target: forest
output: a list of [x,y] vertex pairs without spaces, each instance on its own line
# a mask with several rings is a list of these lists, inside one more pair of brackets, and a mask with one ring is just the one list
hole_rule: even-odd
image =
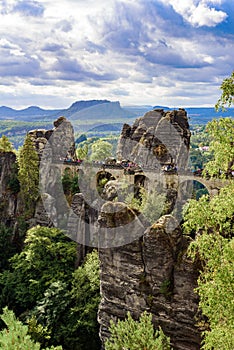
[[[13,169],[7,182],[10,195],[19,196],[22,206],[21,214],[17,218],[18,232],[1,217],[0,242],[0,349],[13,350],[17,349],[28,350],[50,349],[63,350],[100,350],[102,345],[99,336],[98,310],[101,299],[100,290],[100,265],[98,249],[88,248],[81,262],[78,257],[79,244],[69,239],[62,230],[54,227],[32,226],[31,221],[39,195],[39,156],[30,138],[26,137],[23,146],[16,151],[4,133],[0,139],[0,157],[7,153],[16,153],[17,167]],[[187,254],[191,261],[198,261],[199,269],[196,292],[199,297],[199,309],[202,316],[199,321],[198,327],[202,335],[201,350],[234,350],[234,305],[233,301],[234,279],[233,269],[234,253],[234,203],[233,199],[234,191],[233,173],[234,169],[234,119],[226,117],[214,120],[203,126],[192,126],[190,157],[192,170],[202,169],[204,177],[208,172],[210,177],[226,179],[226,174],[230,174],[230,181],[213,198],[206,194],[198,197],[193,196],[184,207],[182,225],[183,234],[191,239]],[[152,322],[152,313],[145,311],[137,320],[128,312],[125,319],[111,321],[109,327],[110,336],[103,345],[106,350],[172,350],[170,339],[161,327],[155,328]],[[104,138],[89,138],[84,134],[76,143],[76,152],[79,160],[89,156],[91,161],[102,160],[115,155],[117,144],[117,137],[112,135]],[[139,200],[127,197],[125,199],[129,207],[138,212],[142,211],[152,224],[157,220],[157,206],[156,195],[145,197],[143,191]],[[234,72],[230,78],[225,79],[221,87],[222,94],[216,106],[217,110],[233,104],[234,88]],[[79,192],[79,178],[66,171],[62,178],[64,192],[69,202],[74,194]],[[103,179],[99,186],[104,186],[107,180]],[[4,199],[0,204],[1,211],[5,204]],[[23,124],[19,129],[28,130]]]

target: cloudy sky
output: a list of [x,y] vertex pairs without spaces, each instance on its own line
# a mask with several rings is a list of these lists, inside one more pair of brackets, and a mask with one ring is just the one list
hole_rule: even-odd
[[234,50],[234,0],[75,0],[0,0],[0,105],[22,108],[32,105],[38,105],[45,108],[63,108],[78,100],[99,99],[119,100],[122,105],[147,104],[154,105],[164,105],[172,107],[203,106],[213,106],[220,94],[219,86],[224,78],[230,75],[234,68],[233,54]]

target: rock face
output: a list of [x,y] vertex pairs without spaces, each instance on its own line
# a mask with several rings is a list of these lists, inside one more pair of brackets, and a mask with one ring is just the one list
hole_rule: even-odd
[[200,350],[200,336],[195,319],[198,308],[198,298],[193,291],[195,287],[198,274],[196,266],[188,259],[186,252],[190,239],[182,235],[180,228],[175,229],[171,233],[167,232],[170,225],[175,226],[174,219],[171,215],[160,217],[158,222],[144,231],[142,237],[124,246],[117,248],[100,249],[101,273],[101,294],[102,298],[99,311],[100,334],[103,344],[109,335],[108,330],[110,320],[124,319],[128,310],[137,319],[142,312],[147,311],[152,313],[155,327],[161,326],[166,335],[170,336],[173,349],[178,350]]
[[[128,210],[122,211],[121,219],[114,214],[117,210],[115,202],[108,202],[103,206],[99,220],[100,232],[116,227],[116,235],[121,234],[123,239],[127,244],[120,246],[108,245],[114,248],[100,249],[101,273],[101,302],[99,310],[100,336],[104,346],[106,339],[109,335],[108,329],[110,320],[125,319],[128,310],[136,320],[144,310],[152,313],[155,327],[161,326],[166,335],[170,337],[173,350],[200,350],[200,333],[196,326],[196,317],[198,313],[198,297],[193,290],[197,286],[198,268],[187,256],[187,249],[191,239],[183,235],[180,227],[174,216],[170,215],[161,216],[152,226],[145,227],[145,223],[137,228],[126,225],[129,219]],[[147,175],[147,169],[155,169],[154,173],[160,174],[163,165],[170,164],[176,166],[178,174],[187,169],[190,134],[186,110],[182,109],[175,111],[164,111],[159,109],[146,113],[143,117],[136,120],[132,127],[124,124],[118,146],[117,156],[119,160],[126,159],[138,163]],[[176,201],[179,210],[180,204],[177,199],[184,196],[178,195],[181,190],[169,183],[171,176],[164,174],[167,181],[166,193],[171,212]],[[111,199],[115,194],[112,182],[109,187],[107,182],[106,192],[107,198]],[[120,239],[112,236],[109,241],[114,242]],[[135,235],[136,229],[141,230]],[[110,210],[105,210],[107,205]],[[142,182],[140,176],[138,181]]]
[[143,117],[136,120],[132,127],[127,124],[124,124],[118,145],[117,153],[118,159],[128,159],[139,164],[144,168],[161,168],[162,164],[166,164],[173,163],[177,166],[178,170],[183,169],[187,166],[189,145],[190,141],[190,134],[188,120],[186,111],[183,109],[165,112],[161,109],[157,109],[146,113]]
[[57,223],[57,217],[61,222],[64,218],[63,212],[65,207],[68,211],[68,206],[62,188],[61,179],[62,173],[64,170],[63,161],[66,159],[76,159],[75,151],[74,132],[72,125],[65,117],[59,117],[54,123],[54,128],[51,130],[35,130],[28,132],[31,138],[39,155],[40,163],[40,180],[42,196],[38,201],[36,205],[34,217],[30,225],[38,225],[50,227]]
[[41,158],[44,150],[48,141],[49,141],[52,149],[54,159],[67,158],[65,157],[75,159],[75,153],[74,130],[70,122],[64,117],[60,117],[54,121],[54,129],[50,130],[46,130],[42,129],[29,131],[29,134],[34,144],[41,160]]

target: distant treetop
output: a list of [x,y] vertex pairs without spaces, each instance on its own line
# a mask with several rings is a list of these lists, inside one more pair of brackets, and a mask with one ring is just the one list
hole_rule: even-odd
[[221,85],[220,89],[223,91],[221,96],[217,102],[215,106],[216,111],[219,111],[220,109],[225,110],[225,106],[230,107],[234,102],[234,70],[229,78],[224,79]]

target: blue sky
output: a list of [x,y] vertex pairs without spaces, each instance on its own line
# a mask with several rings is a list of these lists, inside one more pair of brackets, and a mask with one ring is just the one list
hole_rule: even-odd
[[0,5],[0,105],[22,108],[32,105],[38,105],[45,108],[60,108],[67,107],[76,100],[99,99],[119,100],[122,105],[148,104],[175,107],[202,106],[213,106],[220,95],[219,87],[223,79],[231,74],[234,69],[233,57],[234,47],[234,1],[230,0],[86,0],[26,0],[1,0]]

